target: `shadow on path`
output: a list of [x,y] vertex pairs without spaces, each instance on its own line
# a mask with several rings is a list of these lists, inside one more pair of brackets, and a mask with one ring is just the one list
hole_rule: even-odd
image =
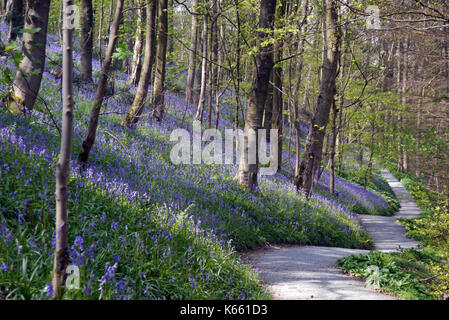
[[[375,291],[365,287],[364,282],[359,279],[345,275],[336,267],[336,260],[354,254],[368,253],[370,251],[344,248],[308,246],[285,246],[283,247],[257,250],[249,255],[250,261],[260,270],[261,274],[271,293],[275,299],[287,299],[348,300],[391,300],[395,298]],[[417,247],[417,241],[405,237],[405,228],[395,222],[399,218],[414,218],[419,216],[419,209],[403,185],[388,171],[382,169],[382,174],[398,197],[401,207],[397,214],[392,217],[365,215],[359,215],[361,222],[373,239],[375,248],[384,251],[392,251],[401,248]]]

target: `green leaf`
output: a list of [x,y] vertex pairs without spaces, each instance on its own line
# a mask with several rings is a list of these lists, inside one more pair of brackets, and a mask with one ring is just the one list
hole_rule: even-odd
[[42,29],[39,27],[32,29],[27,29],[25,28],[20,30],[19,33],[28,33],[33,34],[37,33]]

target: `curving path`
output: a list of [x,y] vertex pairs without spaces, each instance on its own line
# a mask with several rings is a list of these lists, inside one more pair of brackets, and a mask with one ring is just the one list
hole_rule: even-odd
[[[270,292],[275,299],[287,299],[291,300],[302,299],[335,300],[393,300],[393,297],[379,293],[365,286],[364,282],[359,279],[345,275],[336,267],[336,260],[354,254],[366,253],[370,251],[344,248],[309,246],[284,246],[260,249],[249,255],[250,260],[259,270]],[[394,217],[359,215],[361,222],[373,239],[375,248],[385,252],[403,248],[417,247],[417,242],[405,237],[405,228],[395,222],[397,218],[411,218],[419,216],[419,209],[403,185],[388,171],[382,169],[382,175],[388,182],[400,201],[401,209]]]

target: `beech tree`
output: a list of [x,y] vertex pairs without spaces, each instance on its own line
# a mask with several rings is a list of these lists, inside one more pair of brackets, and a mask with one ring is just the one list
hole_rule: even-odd
[[19,112],[23,112],[24,108],[33,109],[36,100],[38,95],[45,64],[48,20],[50,5],[50,0],[28,0],[27,5],[27,13],[25,19],[24,31],[22,41],[22,52],[24,56],[19,65],[13,85],[11,96],[11,110],[15,110]]
[[336,93],[336,86],[337,68],[339,60],[339,52],[341,33],[338,21],[337,0],[322,0],[323,14],[323,59],[320,89],[313,117],[311,122],[306,144],[306,148],[301,163],[298,174],[295,178],[295,184],[297,188],[302,190],[309,197],[315,173],[321,162],[323,143],[327,125],[328,123],[330,110],[334,102],[334,97]]
[[136,94],[132,105],[122,122],[122,126],[130,127],[133,124],[137,123],[143,110],[146,98],[148,93],[148,89],[151,78],[154,61],[156,30],[155,25],[157,6],[157,0],[152,0],[147,4],[146,11],[146,29],[145,52],[145,56],[143,64],[143,69],[140,77]]
[[[257,186],[258,161],[257,157],[258,149],[258,143],[256,143],[256,148],[255,163],[250,163],[250,157],[249,152],[250,150],[249,139],[258,139],[258,130],[262,128],[262,119],[270,76],[273,66],[273,48],[272,44],[261,45],[266,38],[270,37],[269,30],[273,30],[274,26],[274,17],[276,6],[276,0],[260,0],[259,28],[263,31],[258,31],[258,41],[259,45],[258,52],[255,58],[255,75],[251,92],[251,96],[249,97],[248,106],[244,129],[245,135],[243,140],[242,153],[239,166],[238,175],[238,182],[243,186],[252,190]],[[252,133],[256,135],[251,137]]]

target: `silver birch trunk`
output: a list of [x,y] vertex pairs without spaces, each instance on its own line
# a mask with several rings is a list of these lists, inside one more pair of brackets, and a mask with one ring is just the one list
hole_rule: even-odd
[[56,188],[55,192],[56,204],[55,250],[52,282],[53,292],[52,299],[58,299],[61,297],[66,278],[66,270],[69,261],[68,242],[68,214],[67,210],[68,196],[68,178],[70,174],[70,166],[72,145],[73,127],[73,108],[74,104],[73,93],[73,62],[72,58],[73,36],[73,27],[70,23],[72,13],[70,8],[73,4],[73,0],[64,0],[63,5],[64,10],[63,37],[63,70],[62,79],[63,101],[61,143],[60,156],[56,166]]

